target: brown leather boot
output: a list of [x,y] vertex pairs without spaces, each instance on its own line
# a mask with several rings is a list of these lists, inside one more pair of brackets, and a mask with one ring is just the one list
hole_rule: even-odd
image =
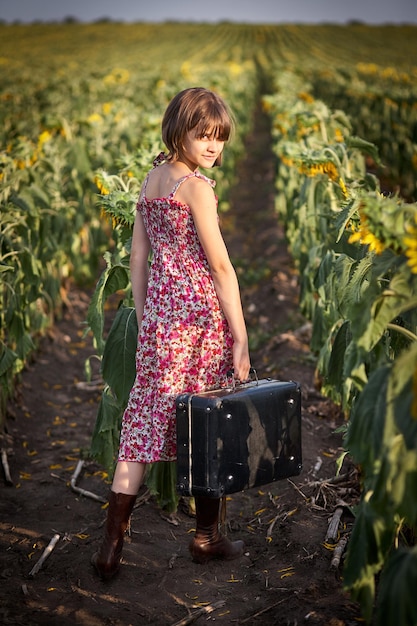
[[205,563],[212,559],[232,560],[239,557],[243,554],[245,547],[244,542],[239,540],[232,542],[219,532],[219,506],[220,500],[218,499],[201,496],[195,496],[196,516],[196,531],[194,539],[190,542],[189,549],[194,561],[198,563]]
[[105,528],[104,539],[97,553],[94,554],[91,561],[100,577],[107,580],[113,577],[119,570],[125,532],[136,500],[137,495],[128,495],[111,491],[109,498],[109,504]]

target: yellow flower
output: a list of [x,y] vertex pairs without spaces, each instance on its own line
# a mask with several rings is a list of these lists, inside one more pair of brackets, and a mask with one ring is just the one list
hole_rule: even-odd
[[[405,254],[408,259],[407,263],[411,269],[412,273],[417,273],[417,226],[407,226],[406,230],[408,234],[403,239],[403,243],[405,247]],[[417,214],[414,221],[417,223]]]
[[383,68],[380,72],[380,76],[383,78],[388,79],[398,80],[398,73],[396,69],[392,67],[385,67],[387,68]]
[[326,161],[328,162],[316,163],[311,165],[301,164],[299,167],[299,172],[310,177],[314,177],[318,175],[323,174],[327,175],[331,180],[339,182],[340,178],[337,168],[332,161]]
[[229,72],[232,77],[234,77],[238,76],[242,73],[243,69],[242,66],[237,63],[233,61],[230,61],[228,65]]
[[384,244],[374,235],[369,231],[366,218],[360,211],[360,225],[358,230],[353,232],[350,236],[348,240],[349,243],[353,243],[358,242],[363,245],[369,245],[369,251],[373,251],[377,254],[381,254],[384,249]]
[[282,125],[277,122],[275,123],[274,124],[274,128],[278,131],[283,135],[286,135],[287,133],[287,129],[285,129]]
[[306,92],[301,92],[299,93],[298,94],[298,98],[308,103],[310,103],[314,102],[314,99],[312,95]]
[[104,77],[103,82],[107,85],[121,84],[125,84],[129,82],[130,78],[130,74],[128,70],[120,68],[115,68],[112,72]]
[[331,180],[336,181],[340,178],[339,175],[337,168],[334,164],[334,163],[330,161],[326,163],[325,163],[323,167],[325,172]]
[[100,209],[100,215],[101,219],[108,220],[110,220],[112,225],[112,228],[115,229],[117,225],[117,222],[115,217],[111,215],[107,212],[105,207],[102,206]]
[[181,71],[181,75],[186,79],[188,79],[192,78],[191,69],[191,62],[189,61],[184,61],[181,66],[180,71]]
[[412,394],[411,414],[413,418],[413,419],[417,420],[417,367],[413,375]]
[[345,183],[341,177],[340,177],[338,182],[342,190],[344,196],[347,198],[349,194],[348,193]]
[[389,97],[385,97],[384,100],[385,104],[389,107],[394,109],[398,109],[398,104],[390,98]]
[[42,148],[44,144],[45,143],[51,140],[52,136],[50,132],[48,131],[44,131],[39,135],[38,140],[38,149],[42,149]]
[[359,62],[361,63],[357,63],[356,68],[357,66],[358,71],[367,74],[376,74],[378,71],[378,67],[376,64],[372,63],[367,63]]
[[99,124],[103,122],[103,119],[101,115],[97,113],[92,113],[87,119],[87,121],[91,124]]
[[293,159],[290,158],[283,155],[282,157],[281,155],[281,162],[288,167],[292,167],[294,164],[294,163]]
[[111,111],[113,107],[113,103],[111,102],[104,102],[102,106],[103,114],[106,115],[110,114]]
[[94,181],[99,190],[100,194],[104,195],[108,195],[110,192],[108,188],[106,188],[102,180],[97,176],[94,179]]
[[368,231],[369,232],[363,236],[362,243],[363,243],[369,246],[369,250],[371,251],[375,251],[376,254],[380,254],[384,251],[384,246],[380,240],[373,235],[373,234]]

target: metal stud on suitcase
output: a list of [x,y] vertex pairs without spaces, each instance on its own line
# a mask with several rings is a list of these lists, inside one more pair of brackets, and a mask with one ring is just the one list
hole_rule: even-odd
[[260,379],[251,382],[197,394],[180,394],[176,401],[177,439],[177,490],[180,495],[203,495],[216,498],[299,474],[302,468],[301,433],[301,389],[298,383],[291,381],[287,382],[270,379]]

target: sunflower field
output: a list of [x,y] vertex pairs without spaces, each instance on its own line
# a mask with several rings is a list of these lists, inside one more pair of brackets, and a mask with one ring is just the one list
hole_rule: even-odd
[[[237,119],[237,133],[223,168],[214,175],[221,183],[220,210],[225,211],[243,143],[259,101],[270,118],[273,144],[277,160],[275,204],[299,278],[301,312],[312,324],[311,350],[316,357],[322,392],[341,406],[346,416],[344,447],[361,469],[362,494],[344,565],[344,586],[361,605],[365,620],[379,624],[417,625],[415,594],[417,576],[417,28],[412,26],[200,24],[119,24],[105,21],[93,24],[0,25],[0,214],[0,423],[4,423],[7,402],[41,338],[60,316],[72,281],[94,288],[87,323],[93,335],[105,383],[91,451],[108,468],[113,463],[122,413],[134,374],[135,323],[129,276],[130,239],[138,190],[153,158],[161,150],[160,121],[169,99],[181,89],[199,84],[219,92],[229,104]],[[105,334],[104,312],[107,299],[117,292],[122,300],[110,332]]]

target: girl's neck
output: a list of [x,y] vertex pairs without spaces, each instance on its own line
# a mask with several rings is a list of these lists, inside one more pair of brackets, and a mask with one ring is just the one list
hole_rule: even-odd
[[189,174],[193,174],[198,171],[198,165],[194,165],[192,166],[185,164],[187,163],[182,163],[178,161],[175,161],[177,162],[171,164],[175,169],[179,176],[186,176]]
[[180,158],[170,164],[177,170],[179,174],[186,175],[190,173],[195,173],[198,169],[198,165],[187,160],[188,159]]

